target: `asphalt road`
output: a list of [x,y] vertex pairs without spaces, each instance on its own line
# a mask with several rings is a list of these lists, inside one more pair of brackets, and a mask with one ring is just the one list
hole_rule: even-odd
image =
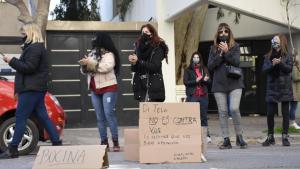
[[[300,144],[295,144],[290,147],[284,147],[280,145],[276,145],[271,147],[262,147],[259,145],[250,145],[248,149],[242,150],[235,147],[230,150],[222,150],[217,149],[216,145],[210,145],[207,153],[206,157],[208,161],[205,163],[192,163],[170,164],[142,164],[135,162],[124,161],[124,157],[122,152],[118,153],[109,153],[110,168],[115,169],[299,169],[300,167]],[[33,165],[34,160],[36,156],[34,155],[30,155],[28,156],[24,156],[17,159],[0,160],[0,169],[31,169]]]

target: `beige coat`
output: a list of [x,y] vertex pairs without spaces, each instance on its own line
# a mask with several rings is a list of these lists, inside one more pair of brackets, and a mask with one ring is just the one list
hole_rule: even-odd
[[[300,72],[296,66],[294,64],[292,72],[293,91],[294,99],[296,101],[300,101]],[[297,56],[297,61],[299,58],[299,56]]]
[[117,81],[116,76],[114,71],[115,61],[114,56],[112,52],[108,52],[104,54],[103,53],[102,58],[99,63],[95,63],[95,60],[91,59],[90,58],[87,67],[91,67],[96,66],[97,72],[95,73],[88,73],[87,79],[88,87],[89,89],[90,85],[91,77],[94,76],[95,83],[96,87],[96,89],[98,89],[113,85],[117,84]]

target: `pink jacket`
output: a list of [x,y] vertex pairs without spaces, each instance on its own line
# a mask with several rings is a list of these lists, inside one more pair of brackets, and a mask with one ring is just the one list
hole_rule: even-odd
[[[97,68],[97,73],[89,73],[87,74],[87,78],[88,88],[90,88],[90,85],[91,77],[94,76],[95,83],[96,87],[96,89],[98,89],[113,85],[117,84],[117,81],[116,76],[114,70],[115,62],[114,58],[114,54],[111,52],[109,52],[102,55],[102,59],[99,62]],[[94,64],[92,60],[91,62],[88,62],[88,64]]]

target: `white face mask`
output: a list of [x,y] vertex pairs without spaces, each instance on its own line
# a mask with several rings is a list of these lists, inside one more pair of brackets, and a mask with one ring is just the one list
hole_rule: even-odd
[[275,49],[275,50],[280,48],[280,40],[276,35],[271,41],[272,48]]
[[195,64],[199,64],[200,59],[198,58],[193,58],[193,63]]

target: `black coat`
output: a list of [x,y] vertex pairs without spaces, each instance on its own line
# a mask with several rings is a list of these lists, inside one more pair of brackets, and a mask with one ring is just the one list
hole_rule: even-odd
[[15,83],[15,93],[19,93],[27,91],[46,91],[47,89],[48,78],[49,70],[47,58],[46,54],[46,50],[43,43],[34,43],[25,48],[21,55],[19,59],[15,58],[12,59],[9,63],[10,66],[16,70]]
[[292,57],[288,55],[287,56],[281,57],[281,63],[277,65],[273,66],[272,63],[271,59],[270,59],[266,57],[265,58],[263,66],[263,70],[267,75],[267,82],[266,97],[266,101],[269,102],[275,102],[292,101],[293,99],[292,81],[291,76],[292,68],[293,66]]
[[149,88],[148,93],[150,101],[164,101],[165,99],[165,91],[162,72],[162,61],[164,58],[164,53],[165,55],[163,48],[159,45],[156,46],[152,48],[151,47],[151,52],[149,52],[148,56],[141,58],[140,58],[138,54],[138,60],[136,64],[131,66],[131,71],[135,72],[133,80],[133,90],[135,99],[140,101],[144,101],[147,89],[147,78],[148,80]]
[[231,48],[229,50],[225,55],[223,52],[223,56],[220,56],[220,53],[213,48],[213,46],[211,47],[209,55],[208,64],[208,69],[213,72],[213,79],[211,91],[215,93],[216,92],[229,92],[235,89],[239,89],[244,88],[243,77],[243,76],[237,79],[233,78],[227,76],[226,71],[226,65],[231,65],[237,67],[239,67],[240,61],[240,48],[238,43],[234,43],[236,44]]
[[204,90],[205,93],[208,93],[208,89],[207,87],[209,83],[209,81],[204,81],[204,77],[207,75],[202,67],[199,67],[199,71],[201,72],[203,77],[202,78],[199,82],[196,81],[197,75],[193,67],[193,65],[190,65],[184,72],[184,84],[186,88],[186,95],[188,96],[192,96],[195,92],[197,86],[201,86]]

